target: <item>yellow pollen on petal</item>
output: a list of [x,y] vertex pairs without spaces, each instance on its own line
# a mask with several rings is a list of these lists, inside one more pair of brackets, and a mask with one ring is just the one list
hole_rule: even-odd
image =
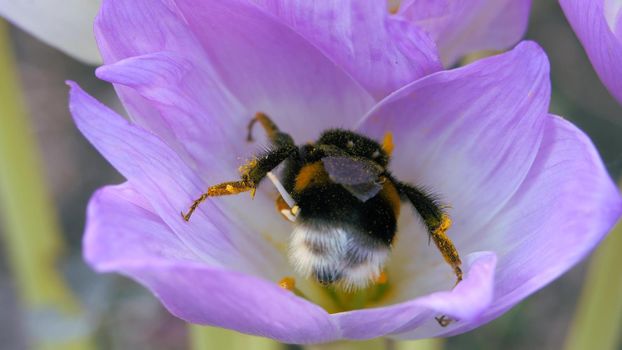
[[282,288],[293,292],[295,288],[295,279],[292,277],[285,277],[279,281],[279,286]]
[[399,11],[400,5],[400,1],[398,0],[388,0],[388,12],[391,14],[395,14]]
[[394,149],[393,136],[391,132],[386,132],[383,139],[382,146],[383,150],[390,156],[392,153]]

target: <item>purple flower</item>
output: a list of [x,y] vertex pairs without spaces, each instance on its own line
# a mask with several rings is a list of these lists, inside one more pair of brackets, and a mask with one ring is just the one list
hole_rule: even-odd
[[567,18],[586,51],[593,66],[601,80],[615,98],[622,104],[622,2],[611,0],[559,0],[562,8]]
[[[419,29],[397,18],[379,15],[376,8],[352,4],[349,23],[340,16],[320,19],[325,22],[336,21],[327,34],[309,18],[301,18],[293,28],[263,8],[240,1],[132,1],[105,1],[96,23],[97,39],[106,64],[97,70],[97,76],[114,84],[132,120],[128,122],[71,83],[70,108],[80,130],[128,181],[124,184],[102,188],[91,199],[84,242],[84,257],[97,271],[122,273],[148,287],[174,315],[190,322],[224,327],[296,344],[379,337],[418,338],[459,334],[493,319],[570,268],[601,240],[622,211],[622,201],[589,139],[571,124],[547,113],[550,94],[549,68],[546,56],[537,45],[526,41],[507,53],[482,60],[460,69],[441,72],[430,41],[408,41]],[[274,189],[264,183],[252,201],[246,196],[220,197],[203,203],[188,223],[178,215],[209,185],[236,178],[240,159],[250,157],[258,147],[245,141],[246,124],[256,111],[264,111],[299,143],[314,140],[322,130],[339,125],[378,138],[388,131],[393,132],[395,147],[391,168],[396,177],[435,190],[449,205],[454,224],[448,232],[463,257],[465,279],[452,290],[455,277],[429,239],[413,211],[403,207],[397,240],[387,267],[390,289],[370,308],[329,314],[322,306],[336,311],[326,291],[310,280],[297,278],[297,286],[310,300],[278,287],[279,279],[296,274],[285,256],[291,227],[274,209]],[[443,329],[433,318],[442,314],[457,320]],[[332,40],[316,40],[309,33],[315,30],[318,37]]]

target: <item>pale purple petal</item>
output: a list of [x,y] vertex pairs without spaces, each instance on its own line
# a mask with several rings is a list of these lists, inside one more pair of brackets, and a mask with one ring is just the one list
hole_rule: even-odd
[[189,25],[206,51],[211,63],[231,92],[251,111],[262,111],[271,116],[281,129],[286,130],[297,140],[306,140],[317,137],[322,130],[330,127],[352,127],[374,103],[369,94],[314,46],[293,30],[260,9],[245,2],[234,0],[225,2],[213,0],[197,3],[189,0],[177,1],[177,5]]
[[3,17],[44,42],[85,63],[95,65],[101,63],[101,58],[97,50],[92,30],[93,20],[99,8],[99,0],[65,0],[61,2],[41,0],[20,1],[10,0],[0,0],[0,17]]
[[184,244],[157,214],[144,197],[134,190],[130,184],[126,183],[121,185],[104,187],[96,192],[90,200],[87,212],[87,219],[83,243],[83,253],[86,261],[98,271],[103,272],[115,271],[123,268],[125,264],[140,261],[148,261],[157,260],[175,262],[202,262],[201,258],[188,246]]
[[529,174],[519,190],[494,221],[482,231],[488,234],[495,234],[500,238],[497,252],[499,259],[495,283],[494,299],[490,307],[478,322],[462,326],[453,333],[463,332],[476,327],[498,316],[531,294],[549,283],[585,257],[602,239],[620,217],[622,213],[622,198],[603,165],[597,151],[587,136],[573,125],[559,117],[550,116],[547,120],[543,142]]
[[211,325],[227,328],[250,334],[268,337],[287,343],[316,343],[332,341],[340,338],[340,333],[337,327],[322,308],[296,296],[292,293],[279,287],[278,284],[239,273],[224,271],[197,264],[170,264],[164,263],[158,266],[148,266],[138,263],[126,266],[124,273],[139,281],[153,291],[171,313],[192,323]]
[[252,115],[228,91],[210,65],[203,49],[174,8],[159,1],[105,1],[95,23],[95,31],[106,65],[97,70],[97,76],[114,84],[125,107],[133,121],[158,135],[171,147],[207,181],[213,180],[210,173],[232,174],[221,168],[235,169],[234,161],[246,154],[242,150],[245,145],[242,131]]
[[[169,71],[146,70],[152,76],[142,83],[132,85],[142,93],[137,97],[134,90],[120,89],[124,102],[130,106],[133,118],[142,125],[146,125],[167,140],[168,126],[172,125],[173,135],[181,142],[185,142],[185,134],[193,134],[189,148],[200,149],[200,134],[240,135],[228,137],[228,141],[243,144],[244,126],[257,111],[267,112],[283,129],[300,139],[315,138],[324,126],[351,126],[373,105],[373,99],[365,90],[316,48],[291,29],[256,7],[241,1],[205,1],[200,3],[180,1],[173,5],[160,1],[141,0],[130,2],[105,2],[96,26],[99,41],[103,47],[105,62],[112,63],[123,58],[142,56],[100,71],[100,76],[116,83],[128,84],[126,70],[142,69],[139,63],[145,62],[156,66],[164,64],[174,69],[175,86],[154,86],[160,91],[149,95],[147,102],[139,100],[147,90],[153,91],[154,85],[170,76]],[[170,106],[170,96],[178,96],[185,94],[177,105]],[[187,115],[191,107],[197,107],[194,115]],[[294,120],[314,121],[303,125]],[[188,131],[186,125],[193,125],[195,130]]]
[[622,35],[617,33],[622,32],[620,12],[620,6],[613,6],[618,2],[602,0],[559,0],[567,18],[583,46],[595,70],[603,83],[617,100],[622,104]]
[[446,328],[440,327],[434,317],[445,315],[465,322],[478,317],[489,305],[491,301],[496,260],[495,254],[488,252],[479,252],[465,258],[467,270],[464,280],[451,291],[442,291],[423,296],[403,303],[381,308],[358,310],[334,315],[340,325],[344,337],[350,339],[366,339],[400,333],[414,329],[418,329],[418,338],[425,338],[449,331],[458,323]]
[[349,73],[373,95],[377,98],[381,98],[400,87],[421,77],[441,69],[435,44],[426,33],[413,24],[388,14],[385,1],[360,1],[356,0],[338,1],[300,1],[278,0],[253,0],[257,4],[283,21],[319,48],[337,64]]
[[[508,53],[480,60],[463,68],[432,74],[396,92],[380,103],[370,114],[359,129],[379,140],[387,130],[394,134],[395,147],[391,168],[398,178],[429,189],[451,206],[449,211],[454,223],[448,234],[455,238],[459,251],[468,241],[481,240],[482,233],[478,230],[492,220],[520,186],[530,169],[541,141],[550,95],[550,85],[548,60],[540,47],[531,42],[524,42]],[[490,250],[493,246],[473,250]]]
[[[250,115],[244,121],[245,109],[227,91],[223,86],[210,80],[207,74],[195,74],[202,68],[178,53],[167,51],[163,51],[139,56],[133,56],[99,68],[96,72],[99,78],[131,89],[149,102],[149,106],[155,108],[152,115],[141,116],[149,111],[141,108],[139,117],[134,119],[141,124],[163,123],[164,131],[152,130],[159,135],[163,134],[168,143],[181,155],[186,157],[188,163],[195,163],[206,181],[214,181],[213,174],[228,174],[233,175],[232,170],[237,168],[238,158],[245,156],[248,152],[243,133]],[[166,137],[170,133],[174,134]]]
[[323,309],[281,288],[275,283],[236,272],[219,269],[204,263],[173,233],[139,194],[127,184],[120,186],[104,188],[97,192],[89,205],[88,218],[84,244],[85,258],[97,270],[103,272],[119,272],[138,281],[154,292],[171,313],[189,322],[229,328],[242,332],[274,338],[284,342],[301,343],[330,341],[339,338],[338,329]]
[[447,66],[451,66],[463,55],[480,50],[499,50],[509,48],[521,39],[527,28],[531,0],[406,0],[399,8],[398,15],[408,19],[427,30],[437,43],[443,63]]
[[[434,335],[451,335],[473,328],[497,316],[571,267],[596,245],[622,213],[622,202],[597,153],[587,138],[569,123],[546,113],[549,96],[548,63],[541,49],[532,43],[523,43],[511,52],[479,61],[463,68],[431,75],[393,94],[377,107],[362,126],[362,130],[377,137],[385,131],[393,131],[395,140],[394,167],[397,176],[429,188],[442,197],[451,206],[450,213],[455,220],[448,234],[453,239],[462,255],[485,250],[493,251],[498,257],[494,286],[494,299],[486,311],[468,321],[455,323],[441,333],[431,325],[420,327],[422,320],[412,321],[413,329],[403,328],[399,338],[419,338]],[[412,252],[398,244],[393,256],[399,260],[399,255],[422,256],[421,251]],[[400,150],[410,150],[403,159]]]
[[209,264],[258,273],[270,278],[279,279],[283,271],[278,268],[283,264],[273,264],[280,255],[267,242],[247,227],[243,222],[231,220],[228,213],[224,212],[217,202],[208,201],[201,206],[193,216],[191,222],[185,222],[180,215],[181,211],[185,211],[195,196],[203,191],[200,179],[161,139],[139,127],[131,124],[89,96],[74,83],[71,83],[70,108],[78,127],[84,135],[120,173],[126,177],[133,188],[142,195],[166,225],[197,255],[204,261]]

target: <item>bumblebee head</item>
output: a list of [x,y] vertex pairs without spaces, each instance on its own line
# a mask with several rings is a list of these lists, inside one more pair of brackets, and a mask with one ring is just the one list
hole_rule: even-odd
[[351,131],[339,129],[331,129],[324,132],[317,141],[317,144],[330,145],[337,147],[347,152],[349,155],[368,159],[375,162],[383,168],[387,167],[389,160],[389,155],[385,149],[377,142],[371,139]]

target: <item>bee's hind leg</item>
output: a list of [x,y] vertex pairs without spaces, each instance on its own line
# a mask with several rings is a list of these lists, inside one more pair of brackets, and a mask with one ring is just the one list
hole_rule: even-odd
[[421,216],[430,236],[441,253],[444,259],[452,268],[456,277],[456,285],[463,279],[463,273],[461,267],[461,260],[455,246],[451,240],[445,233],[451,225],[451,220],[434,198],[430,195],[415,187],[404,183],[394,182],[402,198],[409,200]]

